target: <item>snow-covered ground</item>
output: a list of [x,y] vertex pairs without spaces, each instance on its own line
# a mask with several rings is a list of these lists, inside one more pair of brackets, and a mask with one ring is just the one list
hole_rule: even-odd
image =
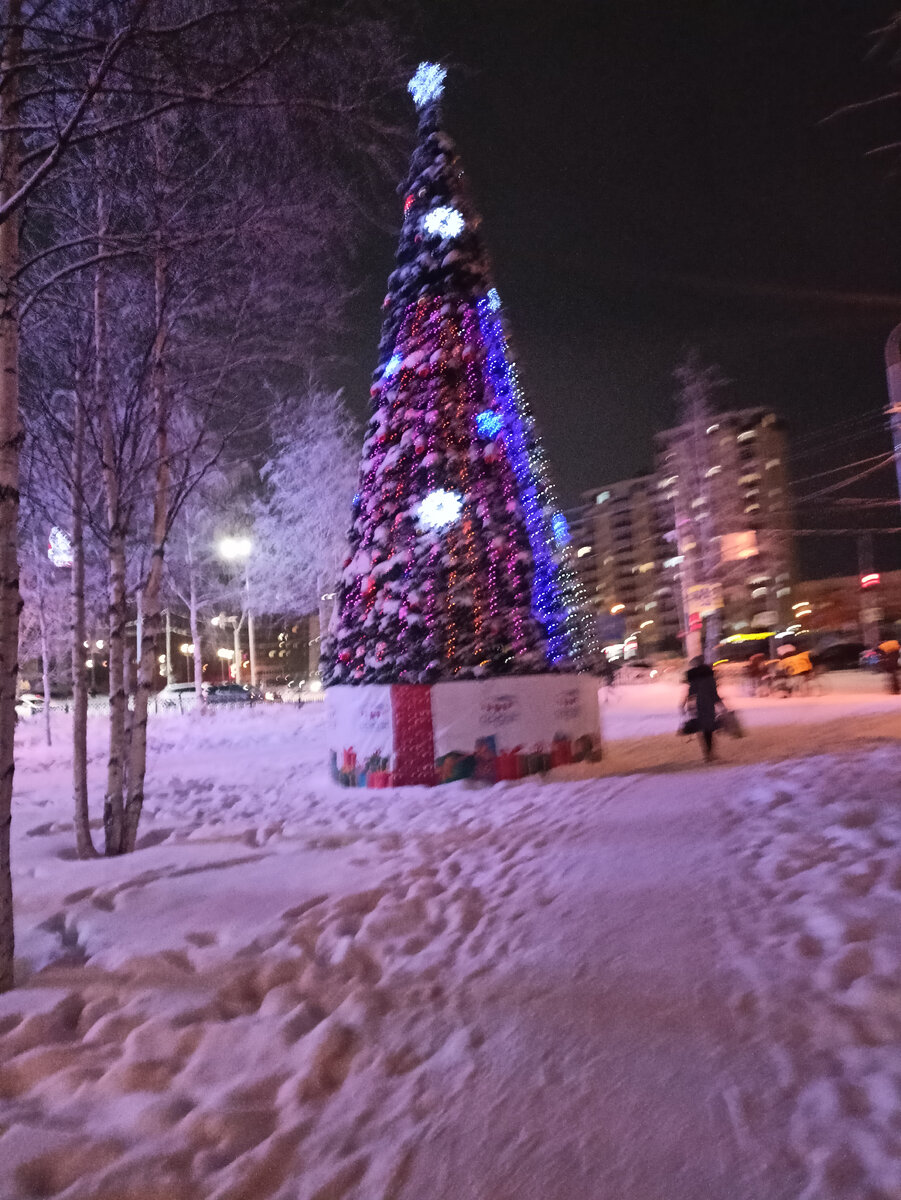
[[[899,1200],[901,1189],[901,699],[885,695],[874,677],[831,676],[824,696],[756,701],[733,695],[749,736],[720,744],[721,765],[701,768],[696,742],[675,737],[679,688],[662,682],[619,689],[604,706],[605,762],[518,784],[344,792],[329,782],[322,761],[322,709],[272,709],[153,719],[150,785],[140,850],[126,859],[74,860],[64,714],[55,716],[58,747],[44,748],[38,723],[21,727],[14,836],[20,988],[0,1000],[0,1197],[78,1200],[488,1200]],[[94,794],[102,795],[102,720],[91,725]]]

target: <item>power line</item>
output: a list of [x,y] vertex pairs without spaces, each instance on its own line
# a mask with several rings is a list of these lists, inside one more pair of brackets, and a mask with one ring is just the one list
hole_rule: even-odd
[[797,502],[801,503],[830,494],[867,477],[884,468],[895,461],[895,453],[891,452],[881,458],[877,464],[868,468],[849,478],[830,485],[806,496],[796,498]]
[[793,486],[836,473],[875,462],[878,459],[884,458],[884,453],[880,453],[851,463],[848,463],[804,477],[796,478],[791,481]]

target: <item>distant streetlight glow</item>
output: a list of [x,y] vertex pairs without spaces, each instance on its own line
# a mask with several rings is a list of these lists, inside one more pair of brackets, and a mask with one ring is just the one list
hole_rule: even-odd
[[250,538],[246,536],[228,536],[219,541],[219,553],[226,560],[233,561],[246,558],[250,555],[252,548],[252,543]]
[[615,605],[611,607],[610,611],[611,615],[617,615],[625,610],[625,605],[620,603]]

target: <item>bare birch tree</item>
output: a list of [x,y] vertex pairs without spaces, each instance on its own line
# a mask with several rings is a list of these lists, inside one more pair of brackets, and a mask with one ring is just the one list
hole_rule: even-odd
[[[61,286],[94,268],[92,394],[83,409],[86,453],[97,435],[105,487],[105,525],[112,542],[115,655],[110,648],[110,672],[124,692],[118,623],[121,615],[121,481],[109,467],[123,456],[115,425],[104,430],[104,404],[122,401],[123,392],[111,393],[106,362],[137,363],[136,347],[111,346],[109,315],[112,261],[135,254],[135,246],[116,242],[106,208],[95,206],[96,230],[54,229],[43,246],[35,245],[30,264],[22,263],[22,219],[71,168],[76,154],[112,165],[124,137],[173,112],[217,112],[225,130],[228,116],[248,139],[247,114],[292,111],[292,126],[310,154],[329,165],[329,187],[305,195],[296,206],[297,229],[328,237],[354,207],[353,188],[345,188],[349,160],[364,180],[390,133],[381,99],[397,82],[396,57],[385,24],[352,3],[322,7],[311,0],[234,0],[224,8],[211,0],[107,0],[81,3],[10,0],[0,19],[0,992],[11,985],[13,944],[9,850],[19,603],[16,541],[18,494],[20,329],[23,315],[39,302],[53,303]],[[127,766],[111,746],[106,825],[112,850],[132,845],[143,792],[143,757],[144,727],[136,721]],[[170,453],[159,453],[160,407],[157,403],[152,450],[141,461],[153,471],[150,571],[161,557],[164,509],[168,526],[178,506],[165,476]],[[253,368],[261,375],[276,365],[261,326],[255,348],[229,343],[228,321],[218,325],[219,361],[229,360],[235,377]],[[141,392],[158,396],[165,354],[146,351]],[[220,388],[231,414],[220,425],[220,435],[233,420],[237,391]],[[117,694],[114,742],[125,749],[125,732],[119,737],[121,699]],[[338,311],[339,294],[327,295],[318,315]],[[213,404],[215,372],[206,367],[207,402]],[[148,691],[144,648],[137,694]],[[160,332],[159,308],[151,308],[153,330],[151,348]],[[38,276],[22,273],[40,262]],[[289,370],[293,356],[287,355],[280,367]],[[242,317],[233,312],[231,333]]]

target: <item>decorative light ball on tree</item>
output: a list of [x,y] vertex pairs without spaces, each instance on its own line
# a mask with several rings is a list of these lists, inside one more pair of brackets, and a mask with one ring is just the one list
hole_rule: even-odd
[[461,234],[465,226],[465,219],[458,209],[448,206],[438,206],[425,214],[422,223],[424,230],[430,235],[444,238],[456,238]]
[[494,439],[500,434],[503,428],[503,419],[500,414],[489,409],[481,412],[476,416],[476,428],[479,436],[489,439]]
[[423,61],[419,65],[415,73],[408,83],[408,89],[418,109],[439,99],[443,92],[446,75],[446,69],[439,64]]
[[551,523],[554,539],[558,547],[562,547],[569,544],[571,538],[567,521],[563,513],[557,512],[552,517]]

